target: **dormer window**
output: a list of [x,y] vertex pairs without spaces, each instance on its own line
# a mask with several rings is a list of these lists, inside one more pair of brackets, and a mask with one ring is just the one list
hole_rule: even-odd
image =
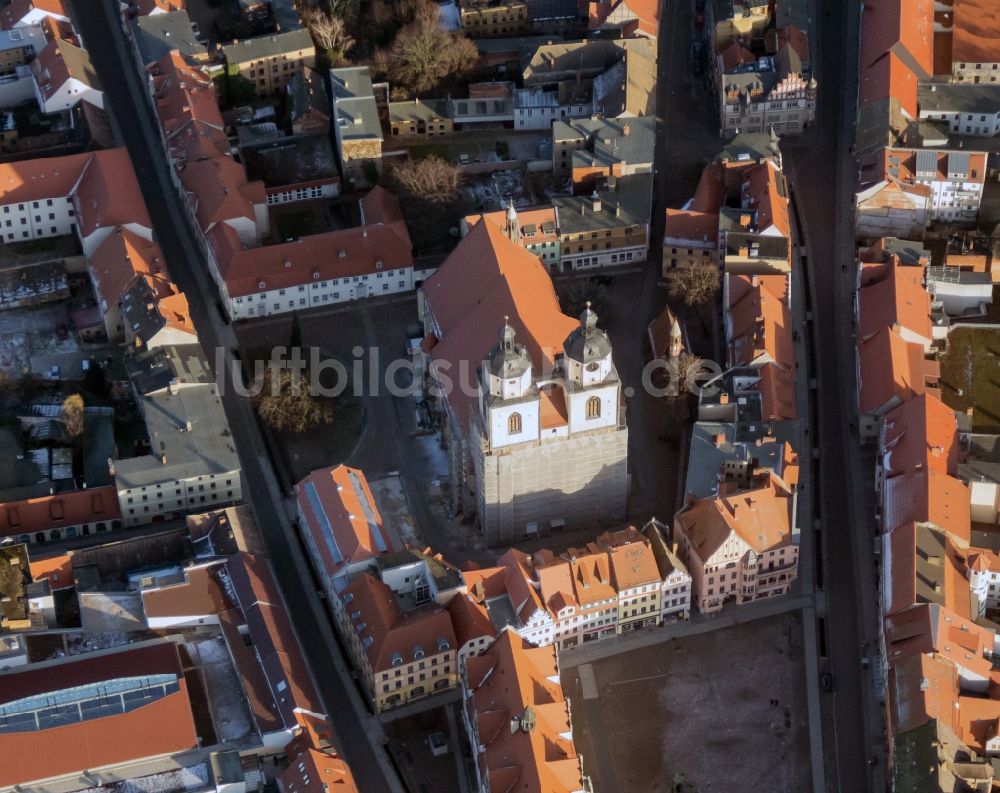
[[283,263],[284,267],[287,269],[291,267],[292,263],[290,259],[285,259]]
[[450,649],[450,645],[448,641],[440,637],[437,642],[437,652],[444,652]]
[[338,252],[338,257],[341,258],[346,258],[347,255],[346,250],[342,249],[341,248]]
[[343,603],[345,604],[349,604],[353,599],[353,593],[346,593],[343,597]]
[[425,654],[423,648],[419,645],[415,645],[413,651],[413,655],[414,659],[419,659],[423,658]]
[[401,653],[395,653],[391,658],[390,662],[393,667],[396,667],[402,665],[403,659]]
[[266,288],[266,282],[262,280],[258,282],[258,288],[262,290]]
[[320,275],[319,271],[313,271],[312,276],[313,280],[319,280],[320,276]]
[[360,622],[355,628],[356,632],[360,635],[366,628],[366,622]]
[[383,261],[381,260],[376,260],[375,265],[376,270],[381,270],[383,266]]

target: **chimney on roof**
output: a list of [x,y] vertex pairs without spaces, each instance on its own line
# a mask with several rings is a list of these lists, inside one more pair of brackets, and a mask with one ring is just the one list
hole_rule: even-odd
[[626,124],[625,124],[622,131],[623,136],[629,136],[630,134],[630,125]]
[[726,437],[724,433],[718,433],[715,437],[715,446],[720,449],[726,440]]
[[743,228],[749,228],[751,221],[751,217],[749,213],[742,213],[739,220],[740,226]]

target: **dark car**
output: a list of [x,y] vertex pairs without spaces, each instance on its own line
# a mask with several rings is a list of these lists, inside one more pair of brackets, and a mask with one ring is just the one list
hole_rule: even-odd
[[700,13],[704,12],[706,3],[705,0],[696,0],[695,7],[696,13]]
[[57,326],[56,331],[58,339],[62,341],[68,339],[68,328],[66,323],[59,323]]

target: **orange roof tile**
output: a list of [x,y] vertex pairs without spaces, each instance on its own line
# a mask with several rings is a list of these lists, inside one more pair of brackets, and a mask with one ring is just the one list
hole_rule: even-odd
[[738,289],[744,294],[730,308],[729,362],[731,366],[744,365],[763,359],[769,359],[788,367],[794,367],[791,312],[788,306],[764,285],[760,280],[745,276],[737,276],[729,280],[748,282],[748,289]]
[[896,256],[891,261],[882,266],[882,275],[881,279],[862,286],[859,292],[859,315],[858,339],[867,339],[883,328],[890,326],[902,327],[930,342],[932,337],[931,310],[931,298],[924,285],[924,268],[900,264]]
[[349,767],[338,755],[332,744],[332,729],[328,721],[318,722],[314,719],[300,718],[306,724],[285,748],[284,752],[289,761],[288,766],[277,778],[281,793],[358,793],[358,787]]
[[181,173],[181,180],[185,188],[195,200],[197,218],[203,229],[207,231],[216,223],[243,218],[255,221],[253,193],[250,188],[259,183],[248,184],[245,169],[230,156],[221,156],[188,163]]
[[919,76],[908,64],[894,53],[889,53],[861,72],[859,86],[859,103],[861,108],[884,100],[896,104],[911,118],[916,119],[918,115],[918,88]]
[[42,158],[0,163],[0,205],[12,204],[43,199],[64,199],[71,195],[92,155],[85,153],[49,158]]
[[751,206],[758,212],[758,228],[762,233],[772,226],[784,237],[790,237],[789,211],[788,200],[781,172],[770,159],[761,163],[755,164],[744,173],[743,182],[743,197],[751,199]]
[[1000,732],[1000,700],[983,697],[962,696],[958,698],[958,734],[964,744],[975,751],[985,754],[988,741],[996,738]]
[[343,590],[341,598],[351,595],[350,610],[362,612],[353,623],[366,626],[359,634],[361,641],[370,636],[372,641],[365,651],[374,674],[392,667],[392,656],[398,653],[406,664],[414,660],[414,652],[417,647],[423,648],[428,657],[437,654],[437,643],[443,639],[452,648],[456,648],[456,638],[448,611],[435,603],[427,604],[405,612],[401,612],[394,593],[386,584],[365,572],[354,578]]
[[882,408],[894,399],[903,402],[925,391],[927,370],[924,360],[924,351],[922,345],[905,341],[894,328],[884,328],[859,344],[860,382],[860,408],[862,413],[872,413]]
[[1000,15],[993,0],[954,0],[953,9],[952,60],[959,63],[993,63],[1000,62]]
[[560,385],[553,384],[539,389],[539,399],[540,403],[539,412],[540,427],[544,430],[568,425],[568,414],[564,389]]
[[152,224],[127,150],[121,148],[94,152],[87,163],[76,191],[76,200],[82,236],[88,236],[97,229],[132,224],[151,229]]
[[[521,233],[521,241],[523,245],[558,241],[559,237],[555,210],[552,206],[517,210],[518,227]],[[502,231],[506,230],[507,225],[506,210],[469,215],[464,218],[470,229],[483,218]],[[533,236],[528,237],[525,230],[529,226],[534,226]],[[551,230],[547,232],[543,231],[543,225],[547,226],[551,223]]]
[[717,247],[719,218],[717,209],[713,212],[700,212],[689,210],[680,210],[667,208],[664,233],[665,244],[667,239],[677,239],[698,241],[713,248]]
[[[391,537],[383,524],[382,518],[363,472],[343,465],[315,470],[294,486],[299,510],[306,524],[303,528],[312,534],[323,561],[327,575],[334,576],[344,565],[366,560],[394,550]],[[372,516],[374,523],[369,522],[368,515]],[[317,514],[316,504],[322,514]]]
[[453,389],[448,403],[458,414],[462,426],[466,426],[474,397],[474,383],[476,369],[496,343],[497,333],[506,315],[517,333],[517,341],[525,345],[537,369],[553,367],[567,337],[578,325],[577,321],[563,314],[549,276],[537,257],[515,244],[491,223],[477,223],[435,273],[423,285],[426,304],[434,320],[440,340],[431,354],[439,367],[446,362],[453,381],[466,367],[469,382]]
[[446,606],[450,616],[457,640],[457,648],[461,649],[467,643],[485,636],[496,637],[496,629],[491,620],[484,603],[469,595],[459,594],[451,599]]
[[198,742],[185,679],[183,675],[176,645],[168,640],[124,649],[116,652],[67,657],[54,662],[39,663],[0,672],[0,705],[35,695],[126,677],[141,675],[166,674],[176,677],[178,690],[127,712],[40,730],[0,733],[0,752],[5,760],[0,765],[0,785],[30,784],[35,781],[155,757],[173,755],[197,748]]
[[108,486],[74,491],[0,504],[0,536],[14,536],[87,523],[92,525],[103,521],[108,529],[113,521],[121,520],[121,513],[116,491],[113,486]]
[[634,541],[612,547],[607,551],[615,586],[618,591],[661,581],[659,570],[651,547],[642,535],[636,532],[637,536]]
[[343,229],[304,237],[292,242],[242,250],[235,231],[225,224],[218,224],[208,234],[230,297],[246,296],[264,291],[285,288],[318,280],[337,279],[383,271],[388,272],[411,267],[413,263],[411,242],[402,221],[395,223]]
[[52,590],[74,586],[72,557],[68,554],[62,554],[44,559],[33,560],[29,562],[30,571],[33,581],[38,581],[44,579],[48,580]]
[[921,468],[937,471],[944,474],[955,474],[958,461],[957,423],[954,411],[933,395],[922,394],[914,397],[888,412],[883,419],[882,430],[882,466],[886,476],[890,477]]
[[[489,780],[489,790],[500,793],[571,793],[584,789],[580,759],[570,736],[572,731],[569,706],[556,679],[559,672],[554,648],[550,646],[536,648],[508,629],[482,655],[468,659],[465,682],[470,695],[466,705],[470,719],[476,724],[481,752],[477,752],[476,761],[483,777]],[[518,729],[512,729],[512,719],[517,719]]]
[[870,67],[887,53],[912,61],[924,72],[923,76],[928,77],[933,74],[932,48],[933,44],[933,0],[870,0],[864,3],[862,16],[860,62],[862,69]]
[[168,276],[161,251],[157,244],[119,225],[94,252],[90,258],[88,264],[99,298],[105,300],[109,306],[117,303],[132,286],[137,277],[146,276],[153,295],[163,298],[173,293],[175,288]]
[[762,483],[752,488],[695,501],[675,516],[675,525],[689,540],[700,561],[706,562],[731,536],[735,536],[759,553],[772,548],[791,543],[792,494],[777,477],[768,471]]
[[201,70],[187,63],[177,50],[173,50],[147,69],[152,76],[157,114],[174,157],[190,161],[223,155],[229,152],[229,144],[211,79]]
[[885,529],[890,531],[901,525],[913,522],[932,522],[968,545],[971,533],[970,498],[968,487],[960,480],[935,470],[919,469],[886,480],[884,493],[883,524]]

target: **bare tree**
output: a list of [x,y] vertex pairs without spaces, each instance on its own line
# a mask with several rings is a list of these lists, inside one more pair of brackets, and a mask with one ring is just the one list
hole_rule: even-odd
[[348,32],[342,17],[332,15],[318,6],[312,5],[307,5],[302,8],[300,15],[303,23],[308,29],[317,45],[327,53],[334,53],[338,58],[342,58],[355,45],[355,40]]
[[715,297],[719,290],[719,276],[715,267],[708,264],[698,264],[678,268],[672,271],[670,277],[669,292],[671,297],[682,299],[688,307],[700,307],[707,304]]
[[407,160],[392,166],[392,177],[401,190],[413,197],[422,199],[432,203],[445,203],[455,198],[462,181],[462,175],[458,167],[435,155],[431,155],[421,160]]
[[70,438],[76,438],[82,435],[84,430],[84,402],[81,394],[73,394],[66,397],[62,404],[60,418],[66,430],[67,434]]
[[668,380],[667,388],[670,394],[674,396],[689,394],[695,394],[698,386],[697,379],[698,374],[703,370],[705,362],[701,357],[683,351],[677,358],[669,359],[666,363],[666,373]]
[[317,426],[331,423],[333,419],[333,407],[330,402],[321,399],[310,393],[308,375],[304,373],[294,373],[289,367],[278,370],[271,369],[265,378],[262,391],[255,399],[255,407],[262,421],[274,430],[300,433]]
[[401,85],[414,93],[425,93],[437,87],[446,78],[467,76],[477,67],[479,58],[478,51],[472,41],[463,35],[443,30],[438,22],[436,5],[428,3],[430,10],[417,10],[414,20],[401,29],[383,59],[377,59],[377,63],[383,63],[389,80]]

